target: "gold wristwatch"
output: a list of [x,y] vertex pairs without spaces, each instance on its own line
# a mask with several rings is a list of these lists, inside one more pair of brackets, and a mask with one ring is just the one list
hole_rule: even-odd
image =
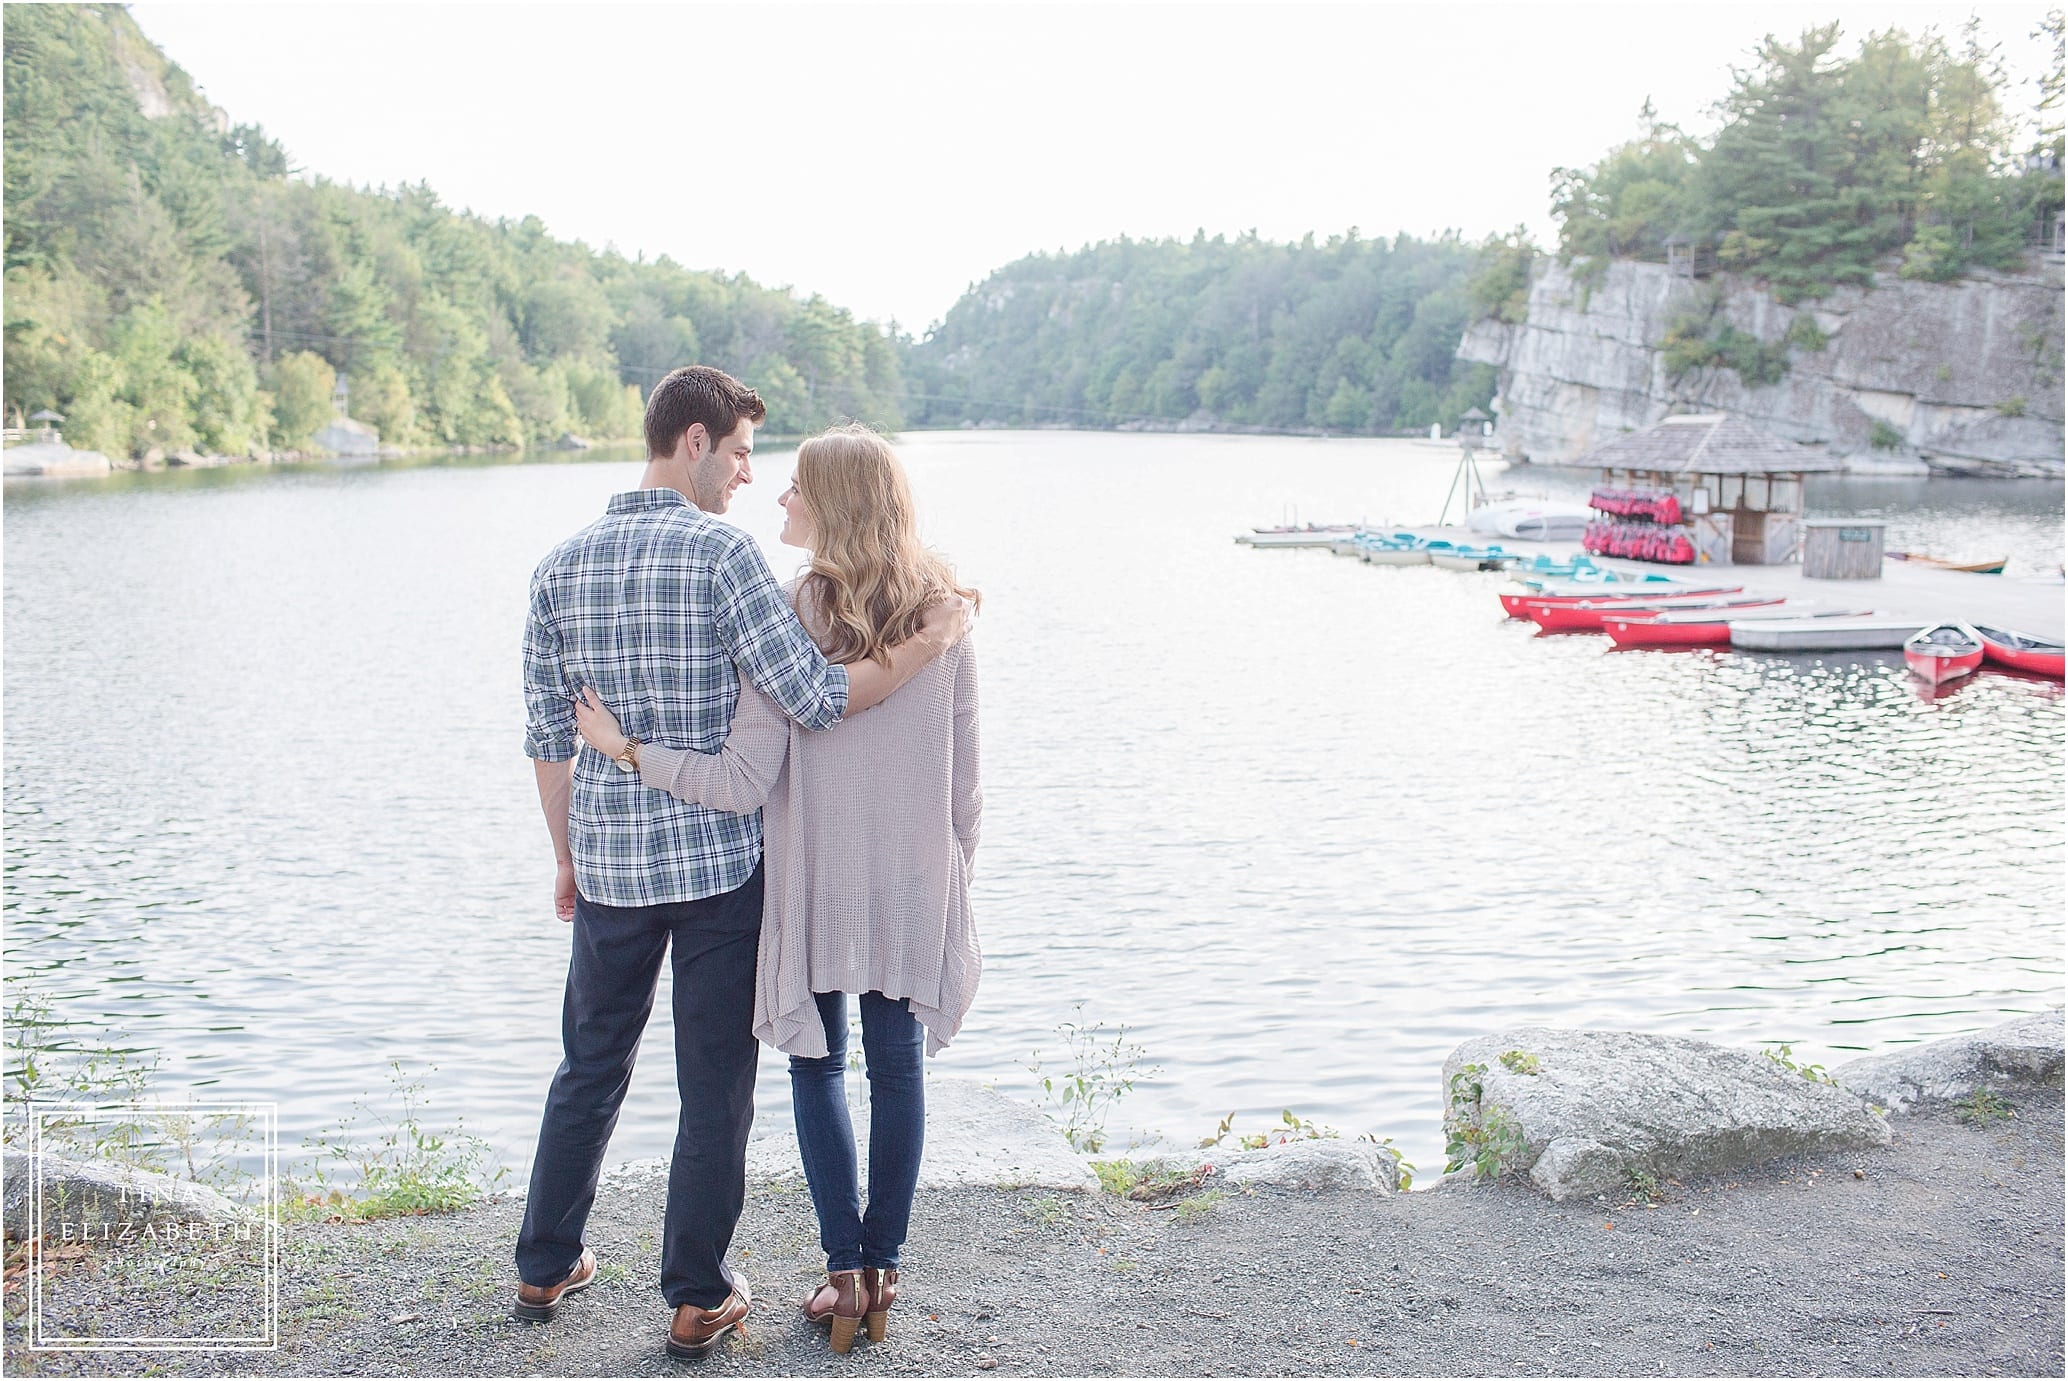
[[628,737],[625,746],[613,760],[621,771],[631,773],[640,771],[637,751],[641,745],[637,738]]

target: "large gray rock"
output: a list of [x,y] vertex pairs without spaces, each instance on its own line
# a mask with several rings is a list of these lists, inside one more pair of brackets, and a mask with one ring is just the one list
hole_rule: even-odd
[[[1780,304],[1756,282],[1721,273],[1705,281],[1676,277],[1665,265],[1615,260],[1597,271],[1542,258],[1535,267],[1524,323],[1475,322],[1458,347],[1459,359],[1499,365],[1498,436],[1506,453],[1555,463],[1656,421],[1675,408],[1727,412],[1770,432],[1877,465],[1894,454],[1946,472],[2061,476],[2063,464],[2063,398],[2052,359],[2062,333],[2062,270],[2036,257],[2017,273],[1980,272],[1950,283],[1908,282],[1889,270],[1870,288],[1846,286],[1796,308]],[[1662,348],[1675,325],[1692,319],[1730,327],[1772,344],[1784,342],[1799,318],[1825,335],[1823,349],[1789,348],[1789,369],[1775,384],[1748,385],[1729,367],[1699,368],[1675,377]]]
[[1982,1088],[1999,1089],[2021,1085],[2061,1085],[2063,1079],[2064,1009],[2056,1007],[1979,1031],[1937,1040],[1886,1054],[1860,1058],[1838,1066],[1831,1074],[1841,1085],[1892,1111],[1903,1111],[1922,1101],[1958,1099]]
[[[1616,1031],[1520,1028],[1467,1041],[1449,1056],[1443,1070],[1447,1133],[1476,1127],[1502,1155],[1501,1173],[1520,1172],[1555,1199],[1625,1192],[1638,1172],[1660,1179],[1730,1172],[1786,1155],[1889,1145],[1889,1127],[1858,1096],[1834,1085],[1804,1079],[1760,1054],[1685,1038]],[[1515,1072],[1502,1063],[1501,1055],[1512,1050],[1534,1057],[1536,1073]]]
[[103,1161],[69,1158],[46,1151],[39,1157],[8,1147],[4,1162],[4,1218],[8,1231],[24,1238],[33,1231],[33,1200],[39,1175],[42,1183],[44,1228],[53,1240],[67,1235],[100,1235],[100,1230],[169,1225],[227,1226],[251,1223],[252,1214],[207,1185]]
[[91,477],[109,474],[112,467],[108,456],[98,452],[73,449],[60,441],[31,443],[5,449],[4,454],[4,471],[7,476]]
[[1327,1138],[1297,1140],[1229,1153],[1208,1149],[1203,1158],[1215,1166],[1216,1179],[1236,1184],[1256,1184],[1308,1190],[1346,1190],[1390,1194],[1398,1190],[1398,1156],[1371,1142]]

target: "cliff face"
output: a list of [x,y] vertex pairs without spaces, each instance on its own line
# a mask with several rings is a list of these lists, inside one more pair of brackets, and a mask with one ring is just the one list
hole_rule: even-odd
[[[1847,288],[1792,309],[1750,282],[1722,274],[1700,281],[1673,275],[1664,265],[1614,260],[1589,284],[1553,259],[1540,260],[1533,275],[1526,322],[1516,325],[1484,320],[1467,329],[1458,358],[1499,366],[1498,431],[1505,452],[1547,463],[1567,459],[1624,430],[1646,427],[1672,411],[1720,411],[1874,469],[1905,460],[1948,473],[2061,477],[2064,469],[2062,270],[2035,255],[2025,273],[1986,274],[1946,284],[1903,281],[1890,272],[1872,289]],[[1674,377],[1663,349],[1673,329],[1710,335],[1732,328],[1786,353],[1787,369],[1776,382],[1750,386],[1728,365],[1701,366]]]

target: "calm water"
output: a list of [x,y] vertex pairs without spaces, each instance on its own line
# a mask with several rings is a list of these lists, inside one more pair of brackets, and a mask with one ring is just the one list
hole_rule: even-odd
[[[933,1067],[1037,1097],[1026,1062],[1071,1016],[1127,1028],[1159,1072],[1121,1106],[1114,1133],[1194,1139],[1230,1111],[1259,1126],[1285,1107],[1345,1132],[1393,1135],[1426,1171],[1440,1164],[1438,1067],[1458,1039],[1521,1022],[1639,1027],[1741,1044],[1780,1039],[1820,1062],[1982,1025],[2061,999],[2063,704],[2056,686],[1989,675],[1934,703],[1914,692],[1894,655],[1800,658],[1608,652],[1599,638],[1541,639],[1499,617],[1498,578],[1238,548],[1229,536],[1297,505],[1301,517],[1433,518],[1451,474],[1450,456],[1406,443],[1028,433],[916,434],[902,445],[934,538],[981,587],[987,816],[975,887],[988,972],[963,1037]],[[537,557],[637,479],[633,460],[157,475],[6,490],[6,957],[12,986],[161,1051],[160,1091],[280,1101],[287,1147],[382,1088],[385,1061],[428,1069],[434,1121],[461,1115],[521,1172],[556,1051],[567,932],[549,913],[550,858],[520,737],[517,648],[526,578]],[[1820,484],[1815,509],[1885,515],[1899,539],[1951,554],[2012,552],[2014,573],[2061,563],[2060,485],[1851,481]],[[664,1152],[675,1116],[663,1001],[613,1149],[620,1158]],[[773,543],[788,457],[768,454],[735,511],[786,574],[796,557]],[[787,1083],[772,1057],[762,1072],[762,1119],[787,1122]],[[1586,487],[1572,472],[1519,471],[1493,487]]]

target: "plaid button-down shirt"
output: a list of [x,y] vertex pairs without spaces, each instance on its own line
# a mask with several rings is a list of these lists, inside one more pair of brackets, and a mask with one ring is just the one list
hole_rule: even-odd
[[740,815],[704,808],[652,789],[579,741],[571,700],[584,684],[594,687],[631,737],[668,746],[715,754],[726,738],[743,674],[796,721],[809,728],[825,728],[842,718],[849,693],[846,669],[828,662],[802,628],[752,537],[703,513],[676,490],[659,488],[616,494],[604,517],[550,552],[533,575],[523,651],[527,756],[551,763],[575,758],[568,826],[579,892],[593,903],[630,907],[691,900],[734,889],[746,881],[761,857],[760,814]]

